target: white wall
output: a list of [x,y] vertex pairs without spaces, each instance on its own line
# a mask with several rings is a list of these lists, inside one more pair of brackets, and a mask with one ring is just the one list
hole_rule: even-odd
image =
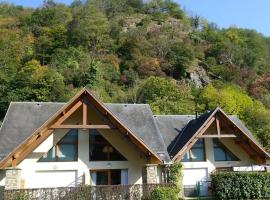
[[[18,168],[22,169],[22,178],[24,182],[24,188],[34,188],[40,185],[41,179],[40,181],[36,173],[44,171],[77,171],[78,177],[79,177],[85,174],[85,178],[86,184],[91,184],[90,175],[90,170],[103,169],[128,169],[128,184],[142,184],[142,169],[146,162],[145,156],[125,137],[120,133],[116,130],[105,130],[100,132],[127,160],[128,161],[105,161],[107,162],[99,161],[89,161],[89,134],[88,130],[79,130],[78,139],[78,161],[74,162],[37,162],[40,157],[45,153],[58,141],[63,137],[68,130],[57,130],[38,147],[24,160],[18,165]],[[64,181],[62,186],[66,186],[71,183],[64,183]]]
[[[214,171],[217,168],[227,167],[240,166],[245,166],[255,164],[255,161],[251,159],[247,153],[240,147],[236,144],[235,143],[233,139],[229,138],[227,138],[221,139],[222,143],[233,153],[241,160],[239,161],[220,161],[216,162],[214,159],[214,154],[213,141],[211,138],[207,138],[206,140],[205,138],[205,145],[206,161],[202,162],[182,162],[184,171],[185,169],[195,169],[201,170],[202,169],[207,169],[208,175],[204,180],[209,179],[209,177],[210,173]],[[188,173],[189,174],[188,176],[190,177],[184,177],[183,185],[189,185],[189,182],[184,180],[196,180],[201,179],[194,173],[192,174]],[[185,176],[185,171],[184,174]]]

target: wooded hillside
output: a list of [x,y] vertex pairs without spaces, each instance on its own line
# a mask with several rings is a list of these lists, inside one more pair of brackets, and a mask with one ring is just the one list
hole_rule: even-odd
[[252,30],[248,30],[232,27],[228,29],[219,29],[217,25],[208,22],[198,16],[190,17],[176,4],[169,0],[153,0],[149,1],[135,0],[100,0],[82,1],[76,0],[69,6],[55,3],[51,0],[47,0],[42,7],[37,9],[25,8],[4,3],[0,3],[0,118],[3,119],[10,101],[66,101],[82,87],[86,86],[92,89],[96,95],[106,102],[148,103],[155,114],[195,114],[196,111],[200,113],[219,106],[229,113],[238,115],[254,133],[261,143],[270,150],[270,39]]

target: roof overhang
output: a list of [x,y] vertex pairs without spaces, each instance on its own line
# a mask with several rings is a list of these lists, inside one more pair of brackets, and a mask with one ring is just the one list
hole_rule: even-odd
[[[189,140],[183,148],[179,150],[179,152],[171,159],[174,161],[180,161],[185,154],[196,142],[199,138],[237,138],[240,144],[242,145],[240,145],[246,152],[250,150],[244,145],[248,145],[253,151],[257,153],[257,156],[253,156],[253,159],[259,162],[263,163],[270,159],[270,156],[268,152],[253,138],[235,123],[231,120],[227,114],[220,108],[216,108],[212,114],[207,118],[203,124]],[[233,135],[212,135],[205,136],[203,135],[205,132],[216,119],[216,118],[217,113],[223,119],[230,124],[233,129],[234,130],[238,133],[237,136]]]
[[[84,88],[79,92],[67,103],[60,109],[51,117],[40,127],[32,133],[33,134],[29,137],[11,152],[0,161],[0,169],[2,169],[11,166],[16,166],[24,159],[37,147],[52,134],[55,129],[60,127],[61,123],[63,122],[82,105],[85,106],[83,102],[86,97],[88,100],[114,127],[119,130],[119,132],[127,136],[133,144],[135,144],[147,157],[149,163],[162,164],[163,162],[157,154],[155,153],[139,138],[114,115],[105,105],[86,88]],[[77,128],[87,129],[91,126],[85,124],[85,126],[78,126]],[[101,126],[97,128],[107,128],[110,126]],[[65,128],[72,128],[70,127],[62,127]],[[85,115],[85,113],[82,114]]]

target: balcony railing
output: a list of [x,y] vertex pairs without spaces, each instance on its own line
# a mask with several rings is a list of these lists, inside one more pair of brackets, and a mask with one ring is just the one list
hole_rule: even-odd
[[121,185],[99,186],[88,186],[72,187],[50,188],[29,189],[11,190],[4,190],[4,200],[14,200],[18,199],[23,200],[138,200],[150,198],[149,197],[154,188],[162,186],[165,187],[170,187],[173,185],[167,184],[145,184],[141,185],[138,184],[134,185]]

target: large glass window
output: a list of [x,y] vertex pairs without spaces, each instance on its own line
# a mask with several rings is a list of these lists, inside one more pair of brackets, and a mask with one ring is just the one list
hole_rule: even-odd
[[205,161],[205,144],[204,139],[198,139],[197,141],[192,147],[184,156],[182,160],[182,162],[192,162]]
[[217,139],[215,138],[213,139],[214,151],[214,157],[215,161],[239,161],[239,158],[238,158],[229,150]]
[[127,159],[122,155],[105,139],[97,130],[91,129],[89,133],[90,133],[89,140],[89,151],[90,161],[124,161]]
[[39,162],[50,162],[73,161],[77,161],[78,157],[78,130],[76,129],[71,129],[67,134],[42,157],[39,160]]
[[112,169],[110,170],[101,170],[91,171],[91,175],[92,185],[118,185],[122,184],[123,185],[128,184],[128,171],[125,169]]

